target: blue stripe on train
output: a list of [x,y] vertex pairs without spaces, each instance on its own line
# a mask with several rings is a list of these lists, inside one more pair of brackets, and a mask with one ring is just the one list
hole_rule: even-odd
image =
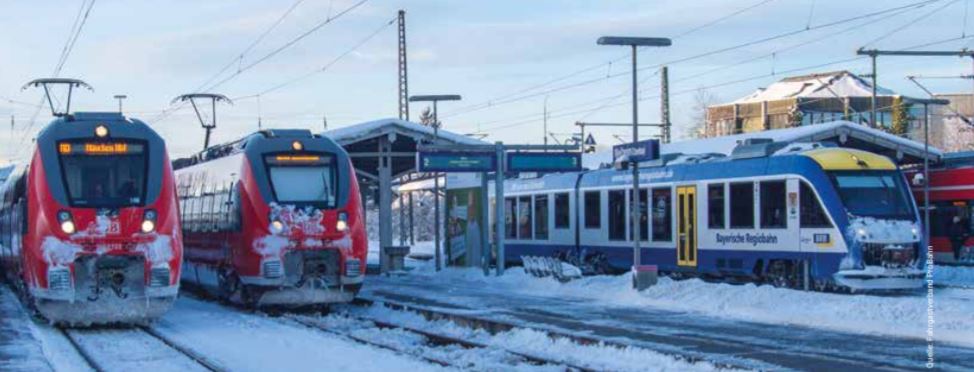
[[[719,275],[750,275],[754,273],[755,266],[760,259],[766,267],[768,259],[806,260],[810,261],[811,277],[816,278],[830,278],[838,269],[839,265],[845,254],[839,253],[791,252],[773,251],[753,251],[702,249],[698,250],[697,267],[685,267],[677,265],[676,248],[645,248],[641,249],[641,264],[657,265],[660,270],[669,271],[695,272]],[[520,256],[554,256],[561,252],[574,250],[574,246],[566,245],[507,243],[505,247],[505,261],[509,263],[520,263]],[[633,252],[631,247],[594,246],[582,246],[586,254],[604,253],[613,269],[627,270],[632,266]]]

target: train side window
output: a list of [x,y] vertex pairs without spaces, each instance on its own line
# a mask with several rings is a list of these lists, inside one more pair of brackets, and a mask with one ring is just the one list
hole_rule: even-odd
[[803,228],[827,228],[832,227],[821,205],[812,189],[805,181],[800,183],[800,226]]
[[626,217],[625,208],[626,201],[625,190],[610,190],[608,193],[608,235],[609,240],[625,240],[626,225],[628,221]]
[[532,219],[531,200],[531,196],[522,196],[518,198],[518,239],[524,240],[528,240],[532,239]]
[[534,225],[535,233],[534,238],[537,240],[548,240],[548,220],[549,210],[548,195],[536,195],[534,199],[534,215],[535,221]]
[[753,182],[746,182],[742,183],[730,183],[730,228],[754,228],[754,194],[753,190],[754,186]]
[[516,204],[516,199],[509,197],[504,199],[505,217],[505,237],[509,239],[516,239],[517,237],[516,233],[517,231],[516,227],[514,223],[517,217]]
[[652,241],[668,241],[672,240],[672,190],[667,186],[666,188],[656,188],[652,189]]
[[570,210],[569,193],[559,193],[554,195],[554,210],[555,216],[554,227],[557,229],[565,229],[570,228]]
[[776,181],[764,181],[760,182],[760,224],[761,228],[787,228],[786,211],[786,192],[784,179]]
[[[649,241],[649,232],[648,227],[649,223],[648,218],[648,194],[647,189],[640,189],[639,197],[640,211],[639,223],[640,231],[640,241]],[[630,225],[629,240],[633,240],[633,232]],[[630,189],[628,193],[630,200],[633,198],[633,194]],[[626,219],[627,224],[631,225],[628,215]],[[627,203],[631,208],[631,202]]]
[[726,227],[725,214],[725,185],[721,183],[708,185],[708,227],[711,229],[723,229]]
[[597,229],[601,227],[601,196],[600,191],[587,191],[584,195],[585,228],[590,228]]

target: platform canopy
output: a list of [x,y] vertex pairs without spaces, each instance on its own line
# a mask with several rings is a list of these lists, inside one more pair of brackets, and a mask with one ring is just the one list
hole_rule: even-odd
[[361,176],[373,180],[378,176],[380,144],[388,144],[389,148],[384,155],[392,158],[391,165],[392,178],[397,178],[414,171],[415,165],[415,155],[418,144],[465,145],[483,145],[488,143],[471,137],[441,129],[437,138],[434,138],[434,131],[431,127],[404,120],[390,118],[356,124],[323,132],[322,134],[336,141],[347,151],[353,160],[353,164]]
[[[905,138],[848,121],[837,121],[826,123],[724,136],[681,141],[661,145],[661,154],[683,153],[688,154],[719,153],[729,156],[737,145],[749,139],[768,139],[778,142],[794,143],[809,142],[830,142],[842,147],[859,149],[885,155],[902,165],[920,163],[926,157],[932,162],[938,162],[945,154],[939,149],[929,146],[929,154],[924,152],[924,143]],[[600,151],[583,160],[583,165],[589,168],[596,168],[601,164],[611,163],[611,151]]]

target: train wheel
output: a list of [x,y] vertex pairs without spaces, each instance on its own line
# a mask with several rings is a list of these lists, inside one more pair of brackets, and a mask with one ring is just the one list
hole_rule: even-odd
[[226,302],[242,302],[241,299],[242,286],[238,276],[234,272],[226,270],[221,272],[218,276],[219,295],[220,299]]
[[776,287],[783,288],[793,288],[797,280],[793,262],[782,260],[775,260],[770,262],[765,278],[766,282]]

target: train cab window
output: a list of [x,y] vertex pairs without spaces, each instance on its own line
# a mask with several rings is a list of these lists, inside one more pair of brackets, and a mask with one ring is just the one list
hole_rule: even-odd
[[333,157],[316,155],[299,156],[279,155],[269,155],[264,158],[267,165],[272,191],[277,201],[283,203],[298,203],[321,204],[328,208],[336,208],[336,170],[333,164]]
[[760,224],[761,228],[786,228],[787,224],[786,215],[787,215],[786,206],[786,187],[784,179],[779,181],[766,181],[760,182]]
[[811,187],[805,182],[800,182],[800,226],[803,228],[825,228],[832,227],[821,205]]
[[[649,241],[649,227],[648,214],[649,210],[647,206],[649,201],[648,198],[648,193],[646,189],[641,189],[639,194],[640,214],[639,220],[640,234],[640,241]],[[630,225],[629,240],[633,240],[633,232]],[[630,198],[634,197],[630,189],[629,194]],[[631,207],[631,201],[629,204]],[[627,222],[629,219],[627,216]]]
[[626,225],[629,220],[626,216],[625,210],[626,200],[624,190],[610,190],[608,193],[608,235],[609,240],[625,240]]
[[668,241],[672,240],[672,190],[668,188],[656,188],[652,189],[652,241]]
[[601,227],[601,196],[600,191],[589,191],[584,193],[584,213],[585,227],[588,228],[597,229]]
[[753,182],[745,182],[743,183],[730,183],[730,228],[754,228],[754,186]]
[[713,184],[708,186],[708,227],[711,229],[722,229],[726,227],[725,214],[725,185],[721,183],[722,184]]
[[548,240],[548,220],[549,210],[548,195],[537,195],[534,199],[534,238],[537,240]]
[[517,218],[516,202],[516,198],[505,198],[504,202],[505,214],[505,237],[509,239],[517,239],[517,230],[514,222]]
[[144,203],[147,164],[144,144],[132,143],[95,144],[91,143],[59,143],[58,150],[64,185],[71,205],[77,207],[99,207],[106,208],[139,205]]
[[518,239],[524,240],[528,240],[532,239],[532,215],[531,196],[522,196],[518,198]]
[[554,196],[555,205],[554,206],[554,227],[557,229],[565,229],[570,228],[570,212],[569,193],[559,193]]

